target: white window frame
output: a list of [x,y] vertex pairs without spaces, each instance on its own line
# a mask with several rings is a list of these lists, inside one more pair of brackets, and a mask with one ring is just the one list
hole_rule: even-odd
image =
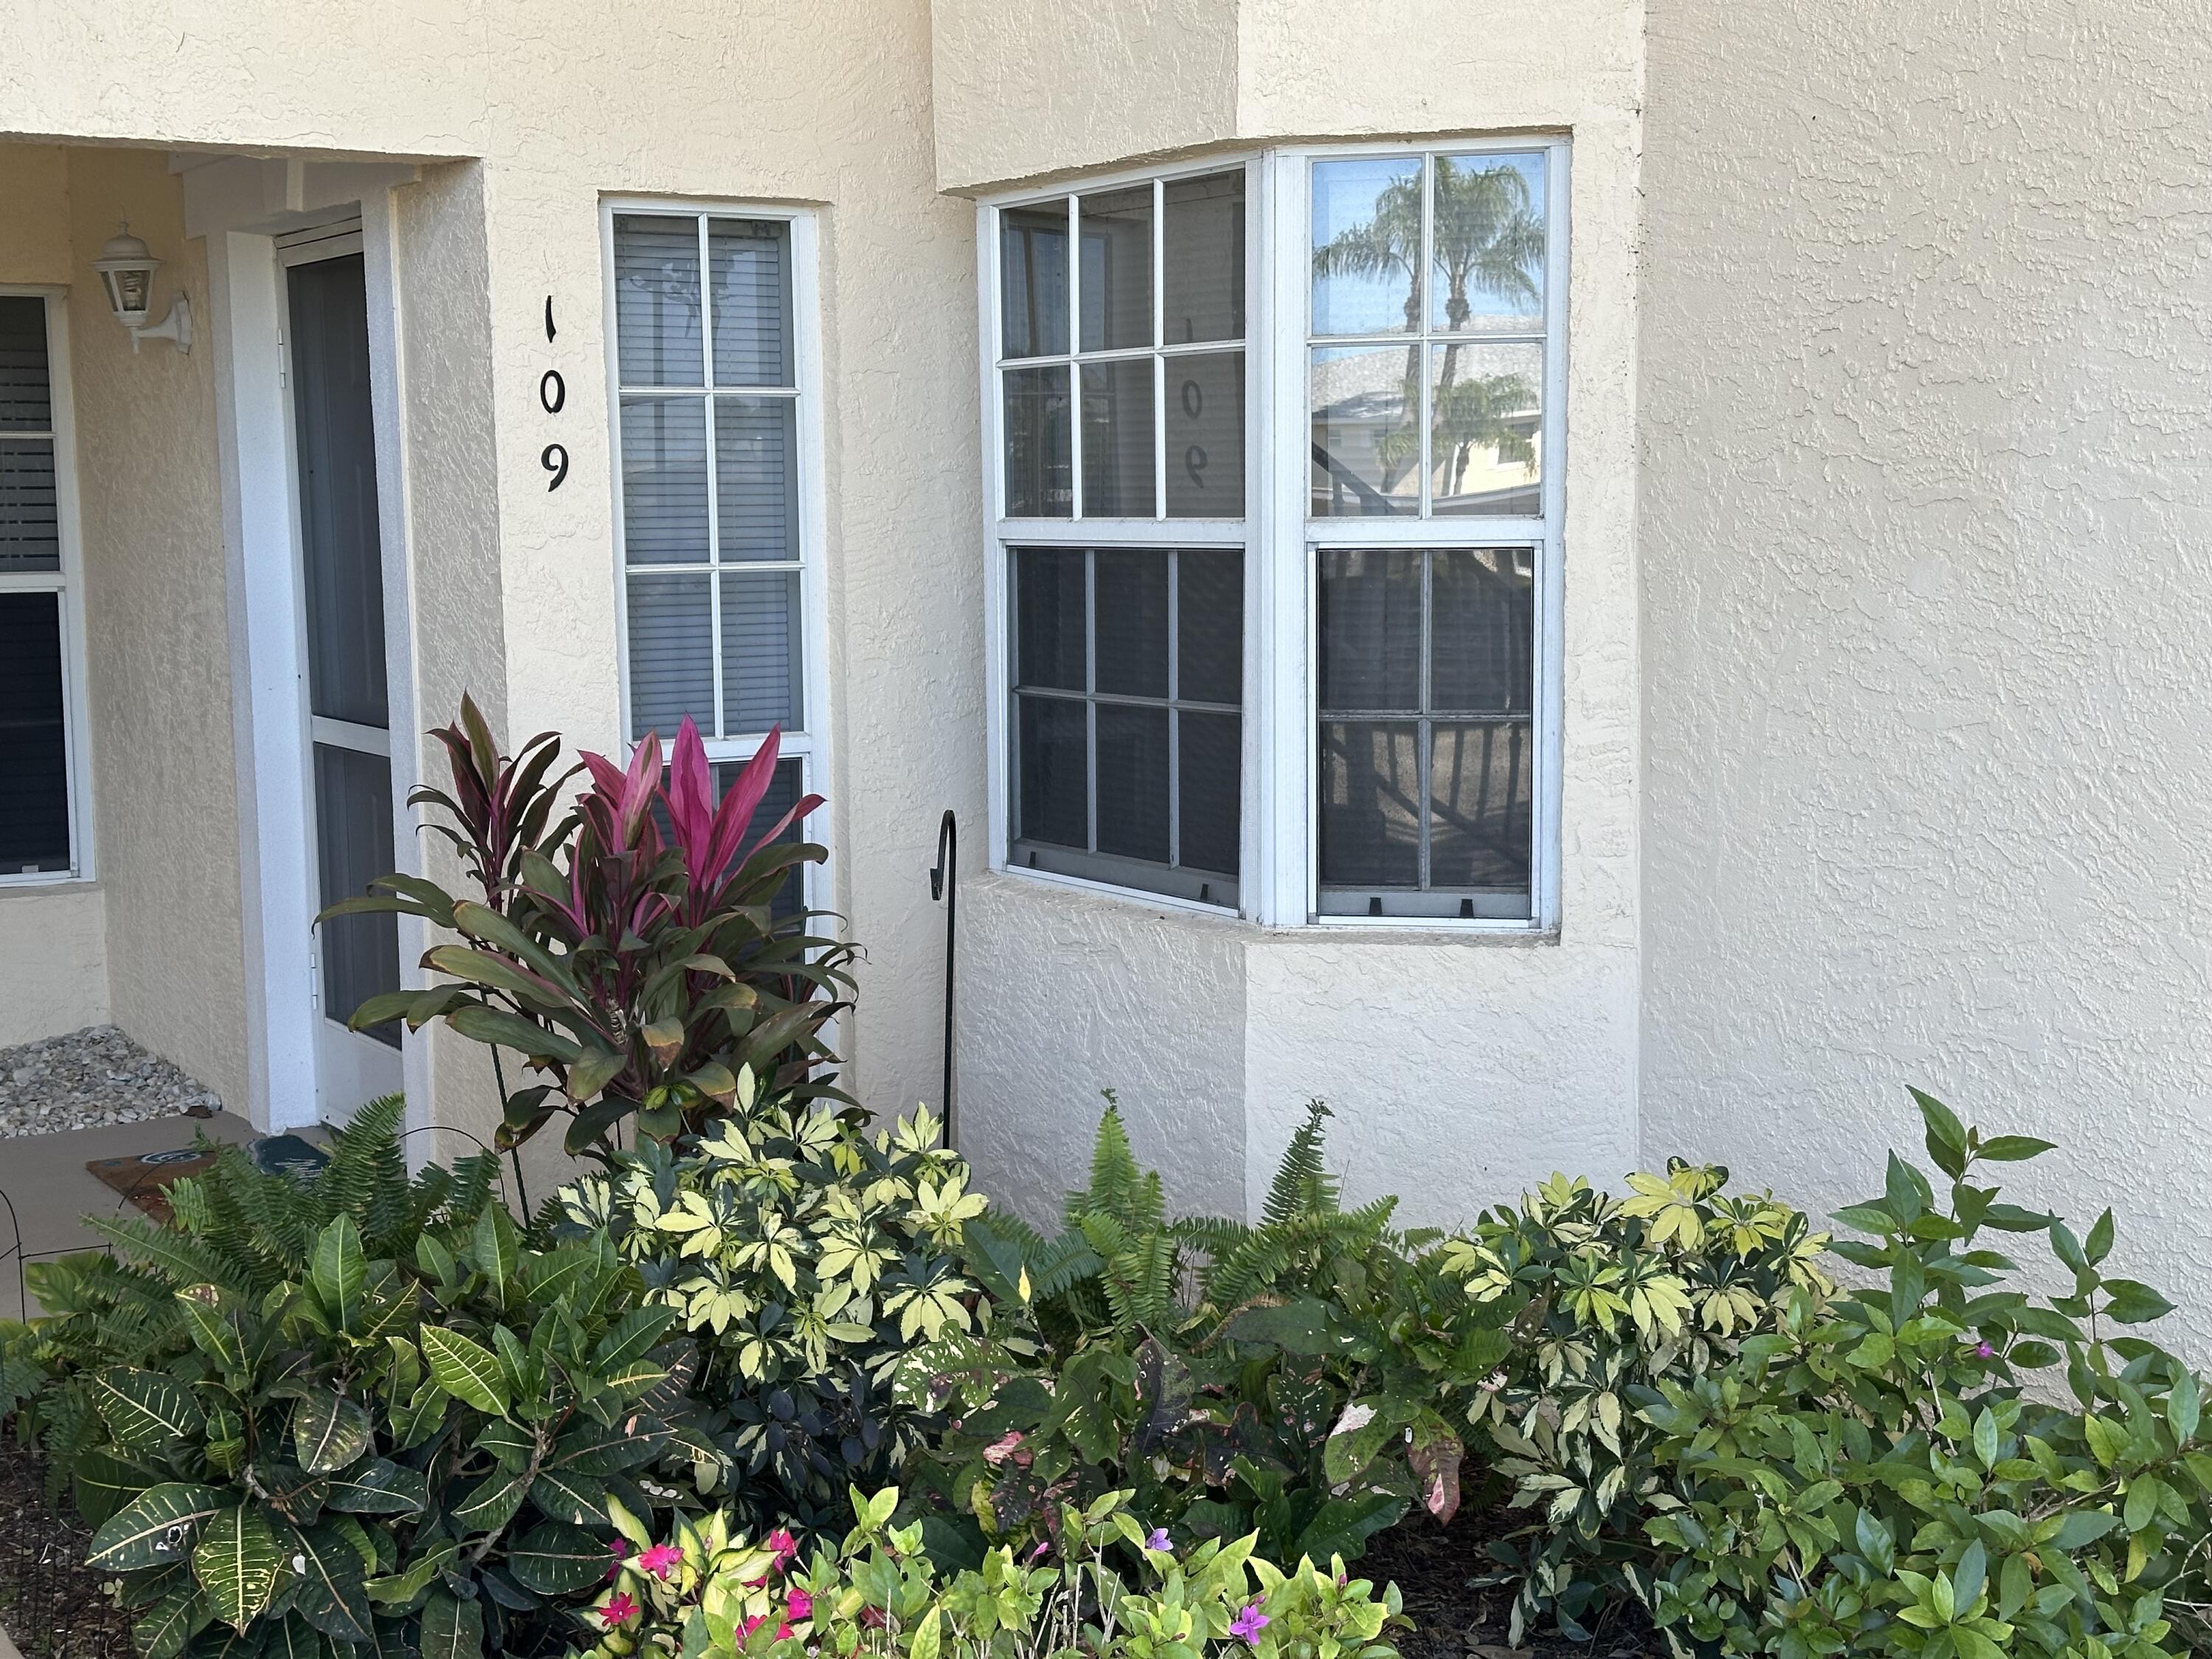
[[0,283],[0,296],[39,298],[44,301],[50,383],[51,430],[9,432],[9,438],[48,439],[53,444],[59,553],[58,571],[0,571],[0,592],[54,592],[59,605],[67,797],[70,817],[71,860],[68,871],[0,872],[0,888],[31,888],[96,880],[87,684],[84,590],[66,286]]
[[[1255,696],[1261,681],[1255,576],[1261,556],[1259,419],[1267,355],[1259,343],[1260,152],[1217,154],[1198,161],[1085,176],[1050,189],[1030,188],[983,198],[977,209],[981,438],[986,491],[985,568],[990,868],[1041,883],[1215,917],[1248,913],[1260,844],[1249,781],[1258,758]],[[1239,712],[1243,787],[1240,799],[1238,908],[1082,877],[1014,866],[1011,859],[1012,676],[1009,558],[1015,547],[1236,547],[1243,552],[1243,670]],[[1071,201],[1072,296],[1067,351],[1036,361],[1066,362],[1070,374],[1070,473],[1075,497],[1069,517],[1006,518],[1002,406],[999,383],[1001,325],[999,214],[1006,210],[1151,183],[1154,185],[1153,305],[1162,303],[1163,186],[1177,179],[1224,173],[1241,167],[1246,172],[1245,330],[1240,341],[1080,352],[1080,258],[1075,204]],[[1079,364],[1121,357],[1163,358],[1239,349],[1244,356],[1246,419],[1243,437],[1246,515],[1237,518],[1167,518],[1164,375],[1156,377],[1154,416],[1155,502],[1162,515],[1141,519],[1081,515],[1082,423]]]
[[[767,203],[628,195],[602,197],[603,326],[607,392],[621,750],[633,752],[628,618],[629,567],[623,513],[623,478],[614,236],[615,217],[631,214],[695,217],[700,224],[702,295],[710,283],[705,223],[714,218],[776,221],[791,228],[793,387],[742,389],[744,396],[791,397],[795,405],[799,560],[748,562],[747,571],[798,570],[800,593],[800,723],[781,732],[778,760],[800,763],[800,793],[822,793],[830,773],[831,693],[827,664],[824,532],[826,513],[822,417],[818,219],[811,210]],[[702,737],[710,764],[726,765],[750,761],[767,737],[766,732]],[[832,863],[802,866],[805,905],[818,910],[830,905]],[[709,526],[716,526],[713,397],[707,387],[653,389],[708,392],[707,467]],[[826,806],[809,816],[800,832],[836,855]],[[714,608],[717,704],[720,702],[720,584],[708,586]],[[702,376],[711,372],[713,346],[711,304],[702,324]]]
[[[1027,879],[1085,890],[1152,907],[1224,914],[1219,908],[1135,889],[1023,868],[1010,863],[1011,598],[1006,568],[1009,546],[1233,542],[1245,546],[1243,764],[1239,914],[1264,927],[1555,937],[1559,926],[1561,752],[1570,207],[1570,142],[1564,135],[1524,135],[1303,146],[1224,154],[1177,165],[1083,177],[982,198],[977,214],[982,459],[988,503],[984,543],[991,868]],[[1364,156],[1545,153],[1548,224],[1540,513],[1536,517],[1310,519],[1310,169],[1315,161]],[[997,215],[1003,210],[1142,182],[1247,167],[1247,520],[1006,519],[999,383],[1000,271]],[[1538,562],[1533,640],[1531,915],[1528,918],[1323,915],[1319,912],[1317,552],[1324,546],[1535,548]],[[1071,380],[1071,467],[1080,478],[1079,389]]]

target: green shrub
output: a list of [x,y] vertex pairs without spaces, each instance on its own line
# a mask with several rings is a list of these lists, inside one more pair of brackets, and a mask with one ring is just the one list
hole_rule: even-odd
[[[1255,1553],[1255,1538],[1210,1541],[1180,1557],[1130,1517],[1125,1493],[1108,1493],[1082,1510],[1068,1509],[1055,1530],[1066,1547],[1046,1565],[1001,1546],[975,1567],[943,1578],[922,1549],[919,1526],[891,1527],[900,1494],[890,1487],[868,1498],[849,1494],[856,1522],[836,1554],[822,1549],[806,1569],[785,1571],[790,1544],[781,1536],[749,1545],[720,1514],[679,1527],[659,1546],[636,1522],[621,1515],[625,1547],[615,1581],[581,1619],[599,1659],[629,1655],[724,1659],[738,1654],[880,1656],[882,1659],[1083,1652],[1092,1659],[1200,1659],[1210,1650],[1271,1659],[1393,1659],[1389,1632],[1403,1623],[1395,1586],[1378,1597],[1368,1582],[1350,1580],[1339,1560],[1324,1571],[1307,1559],[1286,1572]],[[1142,1588],[1130,1588],[1104,1559],[1109,1542],[1127,1548]]]
[[[2201,1430],[2201,1385],[2185,1365],[2153,1344],[2110,1329],[2158,1318],[2169,1305],[2148,1286],[2102,1273],[2116,1233],[2109,1210],[2081,1241],[2058,1219],[1999,1202],[1997,1187],[1976,1184],[1983,1165],[2033,1158],[2050,1145],[2025,1136],[1981,1137],[1933,1098],[1918,1094],[1929,1154],[1951,1182],[1942,1200],[1923,1174],[1892,1154],[1884,1194],[1837,1217],[1878,1243],[1840,1242],[1837,1252],[1877,1278],[1830,1303],[1793,1295],[1772,1332],[1747,1340],[1735,1362],[1688,1382],[1670,1379],[1641,1396],[1641,1413],[1666,1436],[1656,1453],[1669,1507],[1648,1529],[1673,1559],[1640,1590],[1678,1653],[1913,1656],[1913,1659],[2002,1659],[2010,1654],[2154,1659],[2185,1650],[2170,1629],[2163,1603],[2208,1537],[2212,1455]],[[2074,1289],[2047,1302],[2005,1284],[2014,1263],[1983,1240],[1990,1232],[2045,1233]],[[2025,1380],[2062,1362],[2068,1402]]]
[[1642,1527],[1658,1483],[1652,1456],[1658,1434],[1629,1405],[1631,1391],[1666,1379],[1687,1380],[1726,1360],[1747,1335],[1772,1328],[1782,1302],[1795,1290],[1817,1301],[1833,1289],[1820,1264],[1827,1237],[1768,1194],[1724,1195],[1727,1170],[1674,1162],[1665,1175],[1632,1175],[1632,1196],[1620,1200],[1557,1174],[1514,1210],[1496,1210],[1443,1250],[1443,1267],[1463,1279],[1468,1296],[1510,1316],[1511,1351],[1498,1370],[1473,1389],[1468,1419],[1495,1448],[1497,1471],[1515,1482],[1514,1505],[1536,1510],[1541,1518],[1493,1547],[1516,1593],[1510,1639],[1547,1616],[1569,1635],[1585,1636],[1588,1614],[1650,1572],[1656,1553]]
[[[740,1073],[734,1115],[683,1153],[649,1141],[561,1193],[568,1232],[606,1237],[641,1271],[648,1304],[666,1305],[702,1342],[707,1358],[697,1395],[719,1404],[710,1431],[735,1474],[732,1498],[751,1528],[838,1526],[848,1486],[884,1480],[919,1444],[927,1416],[894,1400],[891,1379],[915,1345],[975,1327],[975,1286],[956,1270],[963,1231],[984,1209],[984,1200],[966,1191],[966,1164],[938,1142],[939,1123],[925,1112],[872,1136],[860,1111],[836,1113],[785,1098],[755,1100],[750,1073]],[[714,1468],[702,1465],[700,1489],[716,1491]]]
[[952,1419],[945,1435],[917,1463],[914,1481],[933,1498],[932,1545],[957,1556],[952,1516],[990,1541],[1047,1540],[1066,1507],[1128,1489],[1138,1513],[1186,1540],[1258,1533],[1262,1551],[1278,1559],[1358,1553],[1368,1536],[1402,1517],[1416,1495],[1443,1521],[1457,1507],[1462,1443],[1452,1425],[1469,1392],[1505,1351],[1497,1320],[1436,1264],[1433,1235],[1403,1239],[1389,1229],[1391,1200],[1345,1212],[1324,1162],[1323,1110],[1317,1103],[1289,1147],[1257,1223],[1165,1218],[1159,1176],[1136,1165],[1116,1112],[1103,1120],[1089,1187],[1068,1199],[1068,1231],[1052,1243],[994,1215],[968,1228],[970,1272],[1000,1299],[990,1339],[944,1342],[916,1358],[907,1384]]
[[606,1238],[532,1249],[489,1191],[495,1165],[489,1155],[409,1180],[397,1147],[395,1099],[369,1106],[336,1139],[329,1166],[307,1185],[257,1171],[241,1152],[227,1149],[210,1173],[172,1187],[173,1228],[133,1218],[103,1224],[120,1257],[79,1256],[33,1269],[52,1318],[33,1328],[47,1383],[25,1408],[24,1422],[92,1527],[91,1565],[118,1573],[144,1659],[194,1652],[362,1655],[404,1644],[447,1656],[526,1650],[561,1603],[597,1586],[605,1551],[585,1525],[606,1526],[610,1490],[650,1512],[633,1474],[683,1447],[684,1385],[695,1362],[661,1343],[673,1315],[637,1304],[641,1287]]

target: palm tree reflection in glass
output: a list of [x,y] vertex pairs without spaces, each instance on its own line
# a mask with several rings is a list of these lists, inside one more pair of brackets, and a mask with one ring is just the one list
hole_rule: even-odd
[[[1475,158],[1436,157],[1431,281],[1437,289],[1437,331],[1458,336],[1470,330],[1477,298],[1495,298],[1501,313],[1529,318],[1528,332],[1540,331],[1546,231],[1542,207],[1533,200],[1527,175],[1510,161],[1484,166]],[[1426,348],[1421,338],[1424,284],[1417,279],[1422,255],[1423,186],[1419,168],[1392,177],[1377,193],[1371,217],[1342,230],[1312,252],[1316,283],[1337,276],[1403,284],[1406,332],[1409,335],[1399,417],[1376,443],[1381,494],[1385,496],[1421,461],[1421,380]],[[1536,459],[1529,415],[1536,407],[1537,388],[1523,374],[1462,374],[1462,354],[1474,349],[1474,342],[1443,342],[1431,404],[1431,441],[1436,496],[1457,493],[1475,450],[1492,449],[1500,462],[1534,469]]]

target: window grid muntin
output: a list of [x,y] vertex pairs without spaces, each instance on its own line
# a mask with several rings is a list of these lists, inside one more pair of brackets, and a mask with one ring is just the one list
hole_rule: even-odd
[[13,441],[43,441],[50,445],[54,471],[58,555],[54,569],[0,569],[0,592],[54,593],[58,609],[64,762],[64,780],[69,823],[70,860],[66,869],[38,872],[0,871],[0,887],[47,885],[94,878],[94,828],[89,795],[88,736],[83,704],[86,684],[82,575],[77,529],[72,386],[67,346],[66,290],[40,286],[0,283],[0,295],[37,299],[42,304],[48,379],[48,425],[43,428],[9,428],[4,436]]
[[[616,396],[617,497],[619,504],[623,452],[619,411],[629,404],[647,399],[695,399],[702,402],[707,541],[706,561],[629,561],[626,534],[617,535],[623,602],[622,639],[624,743],[634,744],[627,612],[632,576],[702,575],[707,580],[714,730],[701,732],[710,757],[719,763],[750,755],[767,733],[763,730],[729,731],[722,588],[726,577],[795,572],[802,578],[798,612],[789,621],[801,639],[791,666],[791,720],[782,726],[786,754],[805,752],[811,723],[807,714],[815,665],[805,617],[809,529],[805,447],[798,431],[805,416],[798,341],[802,281],[796,248],[797,219],[751,208],[681,209],[666,204],[635,206],[609,205],[610,245],[622,219],[649,217],[693,221],[700,287],[701,383],[629,385],[622,382],[617,325],[609,342]],[[715,220],[759,222],[783,226],[787,253],[784,295],[793,345],[785,365],[792,379],[784,384],[720,383],[716,363],[711,228]],[[783,559],[724,559],[720,490],[719,416],[724,399],[791,401],[796,411],[788,465],[799,556]],[[611,324],[617,313],[611,294],[608,309]]]
[[[1024,515],[1023,522],[1060,524],[1099,521],[1085,511],[1083,371],[1085,365],[1149,359],[1152,366],[1153,512],[1139,520],[1182,525],[1206,520],[1169,517],[1166,448],[1166,358],[1198,356],[1238,356],[1244,362],[1248,389],[1251,368],[1253,307],[1246,304],[1241,332],[1213,340],[1170,343],[1165,339],[1164,245],[1166,238],[1165,187],[1172,180],[1236,173],[1242,175],[1243,208],[1249,225],[1256,198],[1255,171],[1247,160],[1230,158],[1158,173],[1072,184],[1064,189],[1000,203],[992,210],[988,281],[993,296],[994,328],[986,346],[994,366],[992,389],[999,412],[998,453],[991,459],[997,517],[1007,520],[1004,418],[1006,377],[1010,371],[1065,367],[1068,379],[1070,508],[1068,514]],[[1150,343],[1085,350],[1082,346],[1082,201],[1148,183],[1151,190]],[[1006,300],[1003,215],[1064,203],[1068,243],[1066,350],[1015,356],[1006,353],[1002,319]],[[1243,483],[1243,511],[1226,522],[1247,521],[1255,481],[1248,466]],[[1240,450],[1249,450],[1252,417],[1249,395],[1238,435]],[[1254,239],[1248,234],[1243,242],[1246,287],[1252,281]]]
[[[1243,706],[1182,696],[1181,547],[1078,547],[1027,540],[1006,549],[1008,572],[1010,760],[1008,848],[1029,840],[1053,848],[1065,846],[1028,836],[1022,820],[1019,752],[1023,699],[1079,702],[1085,707],[1086,846],[1076,850],[1097,860],[1151,866],[1152,861],[1103,849],[1099,843],[1099,764],[1097,710],[1101,706],[1160,709],[1168,714],[1168,860],[1156,866],[1237,887],[1242,873],[1184,865],[1182,857],[1182,829],[1181,755],[1182,715],[1187,713],[1245,718]],[[1097,555],[1102,551],[1146,554],[1162,557],[1165,567],[1166,696],[1100,690],[1098,684]],[[1084,683],[1081,689],[1025,684],[1021,676],[1020,604],[1022,556],[1030,552],[1080,552],[1084,557]],[[1243,554],[1238,550],[1239,575],[1242,581]],[[1243,810],[1240,792],[1239,834]]]

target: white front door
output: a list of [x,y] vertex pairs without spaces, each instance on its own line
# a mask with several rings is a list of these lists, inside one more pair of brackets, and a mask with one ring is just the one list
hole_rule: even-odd
[[[306,775],[302,779],[309,860],[321,906],[366,892],[369,883],[394,871],[393,796],[381,545],[364,265],[358,229],[280,243],[293,447]],[[343,1123],[363,1102],[403,1087],[398,1023],[362,1033],[348,1030],[345,1021],[368,997],[400,988],[398,919],[387,915],[339,918],[319,927],[314,951],[317,1115],[325,1122]]]

